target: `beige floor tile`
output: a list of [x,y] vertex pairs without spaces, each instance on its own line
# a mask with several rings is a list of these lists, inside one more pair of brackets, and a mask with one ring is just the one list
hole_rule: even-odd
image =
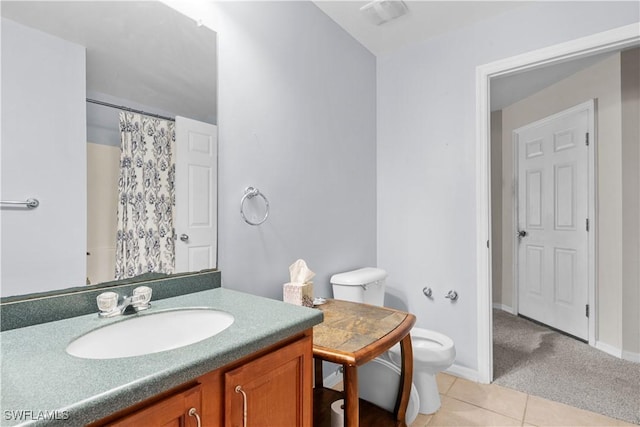
[[463,426],[521,426],[521,421],[497,413],[447,396],[442,396],[442,406],[432,417],[428,424],[429,427],[438,426],[454,426],[458,427]]
[[427,426],[432,417],[432,415],[420,414],[419,413],[417,417],[414,421],[409,427],[423,427]]
[[436,375],[436,380],[438,388],[440,394],[446,394],[450,388],[457,379],[457,377],[441,372]]
[[579,426],[583,427],[594,426],[599,426],[603,427],[628,425],[624,422],[595,413],[580,409],[556,402],[530,395],[527,404],[524,421],[539,426]]
[[451,387],[447,395],[454,398],[498,413],[523,421],[527,398],[527,394],[493,384],[481,384],[463,379],[458,379]]

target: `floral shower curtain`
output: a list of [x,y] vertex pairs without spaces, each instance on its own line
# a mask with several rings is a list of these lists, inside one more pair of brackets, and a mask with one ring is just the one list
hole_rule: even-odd
[[122,279],[149,272],[173,273],[175,261],[173,223],[173,213],[175,205],[175,192],[174,188],[175,164],[173,157],[175,140],[175,123],[130,112],[120,112],[121,151],[119,183],[118,224],[116,240],[116,264],[115,279]]

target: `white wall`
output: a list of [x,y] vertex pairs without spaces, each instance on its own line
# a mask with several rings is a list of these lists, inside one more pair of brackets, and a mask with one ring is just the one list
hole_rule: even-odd
[[86,281],[86,174],[85,83],[85,51],[82,47],[2,19],[2,184],[1,199],[6,200],[22,200],[28,197],[39,198],[40,206],[31,210],[23,208],[14,209],[3,207],[1,211],[2,241],[2,296],[6,296],[51,290],[65,284],[78,286]]
[[[477,370],[476,225],[476,202],[475,67],[500,59],[638,21],[640,14],[639,5],[634,2],[540,2],[385,56],[378,58],[378,156],[378,265],[390,272],[389,286],[405,299],[409,308],[418,318],[417,325],[441,331],[454,339],[457,349],[456,366],[472,374]],[[433,287],[436,298],[431,301],[422,296],[421,289],[426,285]],[[460,297],[455,304],[442,297],[450,289],[458,290]]]
[[[282,284],[289,280],[288,266],[302,257],[317,275],[314,281],[315,295],[331,296],[329,277],[336,272],[376,264],[376,81],[374,56],[348,35],[311,2],[217,2],[215,6],[218,23],[219,81],[219,262],[224,286],[278,299],[282,299]],[[269,198],[271,209],[269,219],[259,227],[248,226],[240,217],[239,202],[247,185],[257,187]]]

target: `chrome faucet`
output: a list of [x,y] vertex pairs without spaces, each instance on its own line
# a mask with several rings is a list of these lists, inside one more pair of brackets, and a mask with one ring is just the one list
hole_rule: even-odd
[[128,307],[132,307],[136,312],[148,309],[150,305],[151,296],[152,292],[151,288],[144,286],[135,288],[132,295],[127,297],[124,297],[119,305],[118,302],[120,298],[118,294],[114,292],[105,292],[98,295],[97,300],[100,317],[112,317],[124,314]]
[[117,306],[117,309],[122,315],[130,305],[135,309],[135,311],[139,311],[139,304],[138,306],[135,304],[142,302],[144,298],[144,295],[132,295],[128,297],[125,297],[122,301],[122,303]]

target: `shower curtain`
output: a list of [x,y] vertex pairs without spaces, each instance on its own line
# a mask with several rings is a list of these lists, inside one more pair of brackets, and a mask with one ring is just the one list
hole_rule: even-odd
[[175,139],[175,122],[154,118],[131,112],[120,112],[121,149],[120,172],[118,187],[119,198],[117,218],[116,256],[115,279],[122,279],[149,272],[173,273],[175,260],[173,222],[173,213],[175,205],[175,163],[173,158]]

